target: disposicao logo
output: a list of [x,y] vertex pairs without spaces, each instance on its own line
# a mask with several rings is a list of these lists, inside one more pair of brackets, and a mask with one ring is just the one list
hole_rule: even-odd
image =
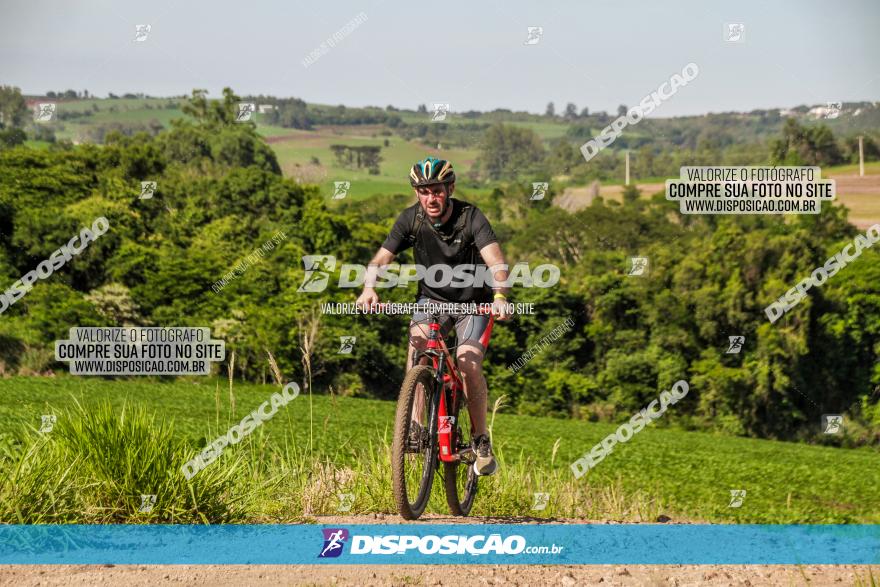
[[335,558],[341,556],[347,543],[350,544],[349,551],[350,555],[406,555],[410,554],[429,555],[521,555],[559,555],[566,547],[555,545],[528,546],[525,537],[518,535],[503,536],[497,533],[486,535],[480,534],[471,536],[463,535],[350,535],[349,529],[329,528],[322,530],[324,539],[323,546],[318,558]]
[[[561,274],[560,268],[551,264],[540,264],[532,270],[527,262],[520,262],[513,265],[499,264],[490,267],[474,264],[461,264],[457,265],[437,264],[429,266],[394,263],[376,268],[357,264],[342,264],[339,270],[338,288],[357,288],[369,283],[378,288],[406,287],[410,282],[424,281],[428,287],[479,288],[486,286],[518,286],[526,288],[548,288],[558,284]],[[331,273],[335,273],[337,260],[333,255],[306,255],[302,257],[305,270],[303,282],[296,291],[301,292],[315,293],[325,291],[330,282]],[[508,278],[502,282],[496,282],[494,275],[497,270],[509,271]]]
[[333,528],[329,529],[322,529],[324,539],[323,546],[318,558],[333,558],[338,557],[342,554],[344,545],[349,537],[349,531],[346,529]]

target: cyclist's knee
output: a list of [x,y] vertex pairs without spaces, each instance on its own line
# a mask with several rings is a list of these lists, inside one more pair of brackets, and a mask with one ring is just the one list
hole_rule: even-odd
[[480,343],[473,341],[463,341],[458,347],[456,355],[459,362],[463,361],[476,363],[481,365],[484,357],[484,349]]
[[467,347],[460,347],[459,351],[457,355],[457,360],[459,368],[465,377],[477,377],[481,375],[482,369],[483,354],[479,348],[469,346]]
[[427,339],[423,337],[411,335],[409,341],[410,346],[417,351],[424,351],[427,347]]
[[417,323],[410,323],[409,330],[410,338],[419,338],[425,340],[429,337],[430,331],[428,325],[416,322]]

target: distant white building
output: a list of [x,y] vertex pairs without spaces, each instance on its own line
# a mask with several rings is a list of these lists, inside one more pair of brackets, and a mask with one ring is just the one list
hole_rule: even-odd
[[276,109],[277,108],[273,105],[267,104],[262,104],[258,106],[258,112],[261,114],[265,114]]
[[838,103],[830,102],[825,106],[816,106],[808,111],[808,116],[815,118],[834,119],[839,117],[842,111],[842,103],[836,102]]

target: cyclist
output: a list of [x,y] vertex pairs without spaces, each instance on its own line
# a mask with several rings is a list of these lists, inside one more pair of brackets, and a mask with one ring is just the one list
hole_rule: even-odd
[[[453,268],[462,264],[468,264],[475,268],[475,276],[480,267],[490,269],[493,287],[455,287],[455,279],[451,283],[432,281],[439,286],[428,286],[423,279],[419,281],[417,303],[492,303],[492,313],[502,320],[509,320],[506,297],[508,273],[503,255],[494,233],[484,214],[471,204],[451,197],[455,188],[455,174],[450,161],[429,156],[413,165],[409,176],[418,201],[400,214],[382,246],[370,262],[365,279],[365,287],[356,304],[364,308],[380,301],[374,287],[379,268],[390,264],[398,253],[414,246],[415,264],[427,267],[445,265]],[[488,390],[481,368],[486,349],[479,340],[489,325],[489,317],[484,315],[440,316],[441,331],[446,337],[454,323],[458,344],[455,356],[462,376],[469,415],[474,428],[475,472],[479,475],[491,475],[498,469],[487,431]],[[426,327],[427,315],[416,312],[411,321],[407,368],[413,369],[415,352],[426,349],[427,337]],[[418,439],[420,423],[414,420],[410,428]],[[416,405],[413,412],[419,414],[423,411]]]

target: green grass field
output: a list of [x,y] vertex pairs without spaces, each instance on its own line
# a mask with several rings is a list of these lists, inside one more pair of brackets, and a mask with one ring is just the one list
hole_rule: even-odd
[[[611,424],[509,415],[500,411],[494,419],[493,437],[502,466],[499,475],[482,481],[474,515],[572,517],[596,520],[654,521],[661,513],[678,520],[749,523],[880,523],[880,453],[870,449],[841,449],[649,427],[616,449],[583,478],[575,480],[568,464],[616,428]],[[254,521],[303,519],[314,513],[334,513],[337,492],[352,492],[356,497],[353,513],[395,512],[391,498],[388,447],[395,406],[393,402],[320,395],[309,396],[303,393],[241,444],[228,447],[221,458],[199,475],[226,475],[248,494],[242,519]],[[196,448],[204,438],[212,440],[271,396],[278,386],[234,385],[235,414],[233,418],[228,381],[212,380],[164,382],[145,380],[117,381],[63,376],[54,378],[13,378],[0,380],[0,418],[5,424],[0,440],[0,474],[11,485],[15,470],[38,469],[40,455],[53,453],[43,443],[53,442],[52,434],[37,434],[42,414],[57,414],[59,429],[85,417],[70,412],[76,398],[88,414],[97,413],[100,402],[112,404],[114,419],[123,413],[122,405],[141,406],[161,419],[174,421],[170,437]],[[105,422],[87,436],[95,445],[103,433],[114,440],[101,450],[143,450]],[[94,513],[113,509],[102,501],[111,497],[79,496],[90,507],[81,516],[75,507],[63,521],[109,521]],[[8,504],[25,498],[0,482],[0,521],[15,519]],[[2,458],[3,443],[14,448],[23,437],[30,461]],[[430,512],[447,513],[440,480],[436,478]],[[550,506],[541,512],[530,510],[534,492],[551,493]],[[731,489],[746,489],[747,495],[740,508],[729,508]],[[180,457],[174,457],[160,474],[176,476]],[[134,486],[115,490],[134,495],[153,492]]]
[[146,123],[153,119],[157,119],[166,127],[170,126],[170,120],[184,116],[180,109],[176,108],[168,109],[164,107],[168,101],[179,103],[184,101],[180,98],[121,98],[117,99],[58,100],[58,112],[94,112],[86,118],[63,120],[63,130],[56,130],[57,139],[80,140],[85,135],[88,128],[101,123],[113,122],[126,123]]
[[[415,161],[429,155],[440,156],[451,159],[462,172],[469,171],[478,153],[472,149],[442,149],[430,148],[414,141],[407,141],[397,136],[379,136],[373,137],[347,130],[343,132],[334,127],[319,128],[313,131],[298,131],[288,130],[284,133],[269,135],[277,128],[260,126],[259,130],[272,138],[271,145],[275,151],[285,175],[301,177],[306,180],[318,183],[323,187],[328,199],[332,198],[335,181],[351,181],[351,187],[346,197],[353,199],[364,199],[376,194],[410,193],[411,189],[407,178],[408,170]],[[330,148],[331,144],[343,144],[353,146],[382,146],[380,170],[379,175],[371,175],[365,170],[353,170],[339,166]],[[312,156],[320,160],[320,166],[311,164]],[[389,143],[387,147],[383,146],[386,139]]]
[[[854,164],[849,164],[822,168],[822,174],[823,178],[836,175],[858,174],[859,170],[859,166],[857,162]],[[867,161],[864,166],[866,175],[880,175],[880,161]]]

